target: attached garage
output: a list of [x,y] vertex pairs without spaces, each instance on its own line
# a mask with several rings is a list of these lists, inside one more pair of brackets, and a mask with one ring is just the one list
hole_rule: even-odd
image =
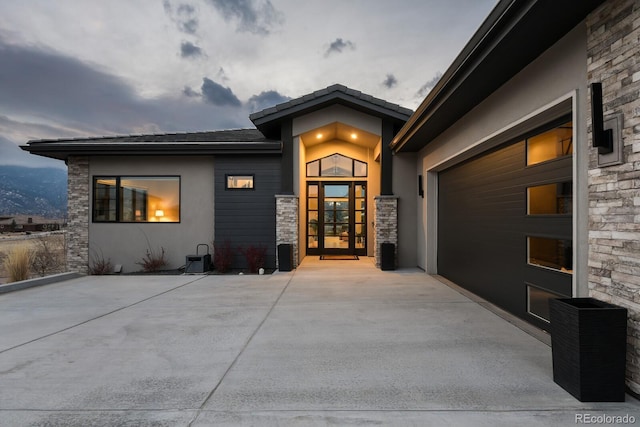
[[439,274],[504,309],[542,328],[546,328],[548,317],[548,297],[572,296],[573,250],[572,238],[573,170],[573,131],[570,117],[563,117],[522,137],[440,172],[438,178],[438,249],[437,266]]

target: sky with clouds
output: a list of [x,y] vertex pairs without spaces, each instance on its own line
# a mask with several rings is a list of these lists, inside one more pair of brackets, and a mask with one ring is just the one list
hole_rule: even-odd
[[5,0],[0,2],[0,164],[61,165],[20,151],[17,147],[32,139],[211,130],[252,127],[248,114],[337,83],[415,110],[495,5],[497,0],[108,0]]

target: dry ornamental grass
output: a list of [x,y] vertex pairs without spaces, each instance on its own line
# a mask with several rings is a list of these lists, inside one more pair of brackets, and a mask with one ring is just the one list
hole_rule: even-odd
[[18,245],[11,249],[8,253],[3,263],[5,270],[9,276],[8,281],[10,282],[14,282],[28,279],[33,256],[31,249],[26,245]]

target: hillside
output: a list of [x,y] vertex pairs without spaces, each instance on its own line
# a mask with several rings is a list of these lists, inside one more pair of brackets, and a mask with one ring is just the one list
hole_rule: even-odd
[[67,171],[59,168],[33,168],[18,166],[0,165],[0,215],[35,215],[47,218],[66,218],[67,200]]

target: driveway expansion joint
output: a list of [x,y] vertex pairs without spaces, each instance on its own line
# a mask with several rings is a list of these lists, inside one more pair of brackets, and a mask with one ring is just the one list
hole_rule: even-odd
[[295,271],[290,275],[289,279],[268,311],[265,316],[247,340],[215,386],[204,400],[198,409],[198,411],[194,418],[189,422],[188,427],[191,427],[197,420],[204,409],[205,406],[214,395],[226,377],[233,368],[246,349],[262,327],[273,311],[292,281],[295,275]]
[[64,328],[30,340],[5,349],[0,350],[0,354],[2,354],[21,347],[25,346],[70,330],[121,311],[135,306],[155,298],[192,284],[206,276],[201,276],[196,279],[172,288],[151,296],[119,308],[110,311]]

